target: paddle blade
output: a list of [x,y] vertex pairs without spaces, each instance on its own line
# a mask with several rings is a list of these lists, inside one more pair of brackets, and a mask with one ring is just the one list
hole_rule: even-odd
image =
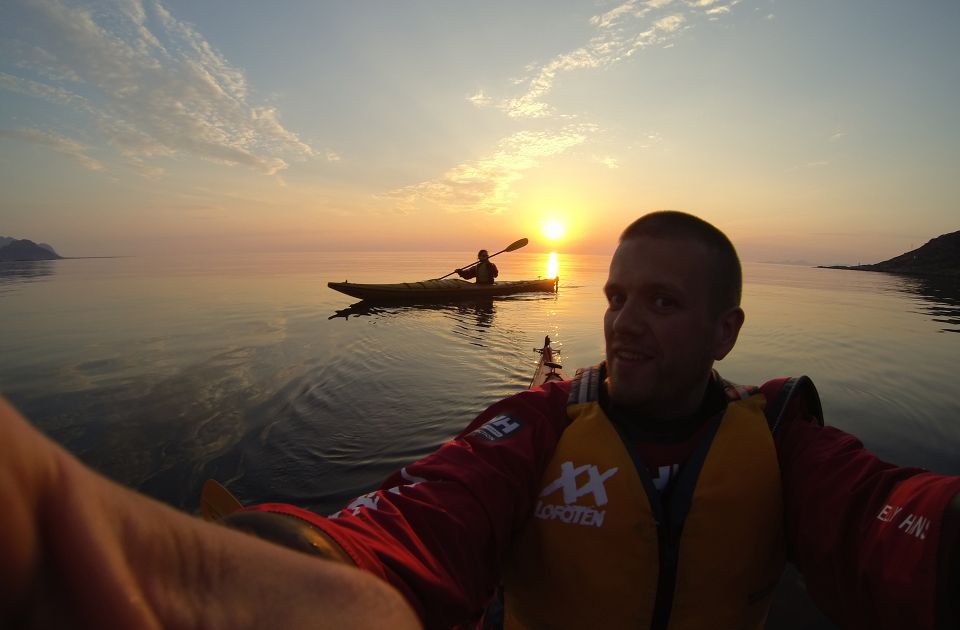
[[529,243],[527,238],[523,238],[516,241],[510,245],[503,251],[508,252],[512,252],[525,246]]
[[203,519],[207,521],[218,521],[228,515],[241,509],[242,505],[224,486],[212,479],[208,479],[204,484],[201,495],[200,508]]

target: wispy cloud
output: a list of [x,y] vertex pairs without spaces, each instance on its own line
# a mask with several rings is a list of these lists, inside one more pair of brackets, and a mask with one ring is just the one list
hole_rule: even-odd
[[638,140],[635,146],[640,149],[648,149],[655,146],[663,144],[663,138],[660,133],[654,131],[643,133],[642,135]]
[[46,147],[71,158],[84,168],[93,171],[103,170],[103,165],[97,160],[87,154],[88,148],[79,142],[68,137],[36,129],[16,129],[12,130],[0,129],[0,138],[7,138],[31,143]]
[[609,156],[596,156],[595,160],[610,169],[616,169],[620,168],[619,162],[615,157]]
[[515,97],[495,100],[482,91],[468,100],[479,106],[495,106],[514,118],[532,118],[563,117],[544,99],[552,90],[560,75],[574,71],[609,67],[630,57],[642,49],[654,46],[669,46],[676,36],[689,26],[691,19],[699,14],[712,18],[730,11],[741,0],[686,0],[680,3],[669,0],[628,0],[610,10],[591,18],[590,23],[597,31],[587,44],[556,56],[545,63],[530,66],[526,76],[515,81],[516,85],[525,86],[525,92]]
[[[432,203],[451,211],[477,211],[499,212],[509,207],[515,196],[512,186],[523,177],[524,171],[534,168],[545,158],[557,155],[585,143],[599,132],[598,125],[571,122],[579,117],[557,112],[546,100],[560,75],[574,71],[605,68],[628,58],[644,48],[659,45],[668,46],[677,35],[688,27],[692,16],[703,15],[709,18],[712,10],[735,5],[740,0],[627,0],[612,9],[589,19],[597,33],[586,44],[556,56],[544,63],[527,65],[524,76],[510,82],[524,90],[520,95],[509,98],[495,98],[482,89],[466,98],[477,107],[496,107],[513,119],[540,119],[540,125],[560,125],[552,130],[518,132],[502,140],[494,154],[487,158],[459,165],[437,178],[390,192],[385,197],[393,199],[399,211],[409,211],[425,203]],[[595,159],[611,169],[620,168],[616,156],[604,156]],[[655,134],[650,136],[653,144],[660,140]]]
[[156,173],[159,167],[149,162],[156,157],[186,154],[221,163],[247,166],[271,175],[289,166],[287,160],[315,157],[316,151],[281,123],[276,108],[253,103],[243,71],[233,66],[190,24],[178,21],[158,0],[105,0],[90,7],[77,7],[60,0],[16,0],[29,26],[19,30],[18,40],[5,43],[5,50],[17,51],[14,74],[0,74],[0,87],[72,108],[90,117],[101,135],[130,162],[145,172]]
[[492,100],[480,89],[478,92],[468,98],[469,101],[478,106],[485,106],[491,104]]
[[572,125],[558,131],[525,131],[514,134],[500,141],[496,149],[490,156],[454,167],[440,178],[401,188],[384,196],[397,202],[397,209],[404,212],[420,207],[425,203],[432,204],[450,212],[482,211],[497,213],[509,207],[516,195],[511,185],[523,178],[524,172],[539,166],[545,159],[555,156],[583,143],[594,130],[593,125]]
[[705,9],[706,16],[716,16],[726,14],[730,12],[732,8],[741,2],[741,0],[685,0],[686,4],[693,8]]

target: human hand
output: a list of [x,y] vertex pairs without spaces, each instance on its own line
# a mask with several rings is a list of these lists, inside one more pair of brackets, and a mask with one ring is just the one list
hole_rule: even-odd
[[302,554],[188,515],[118,485],[93,472],[31,426],[0,397],[0,504],[5,508],[0,543],[0,628],[234,628],[285,627],[419,627],[416,617],[400,594],[385,582],[354,567]]

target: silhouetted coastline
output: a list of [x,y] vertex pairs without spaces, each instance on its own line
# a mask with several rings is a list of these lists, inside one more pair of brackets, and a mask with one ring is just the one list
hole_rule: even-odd
[[12,239],[4,236],[5,244],[0,244],[0,261],[5,262],[20,262],[50,260],[55,260],[63,258],[54,251],[51,246],[43,244],[38,244],[28,239]]
[[934,238],[921,247],[879,263],[853,266],[837,265],[820,265],[819,268],[883,272],[912,276],[931,277],[960,278],[960,230]]

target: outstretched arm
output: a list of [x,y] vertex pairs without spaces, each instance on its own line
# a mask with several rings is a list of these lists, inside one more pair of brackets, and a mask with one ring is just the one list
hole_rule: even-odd
[[108,627],[125,628],[376,627],[416,628],[419,622],[397,591],[376,577],[349,566],[312,557],[194,518],[122,487],[98,475],[34,429],[0,397],[0,503],[5,511],[0,539],[0,628],[51,628]]
[[958,572],[958,539],[960,535],[960,477],[938,475],[918,468],[903,468],[878,460],[855,437],[833,428],[797,421],[784,423],[779,442],[784,492],[787,539],[791,559],[804,575],[810,595],[822,610],[842,627],[957,627],[947,620],[956,615]]
[[960,627],[960,492],[953,498],[946,508],[939,552],[938,601],[939,607],[937,616],[940,628],[955,628]]

